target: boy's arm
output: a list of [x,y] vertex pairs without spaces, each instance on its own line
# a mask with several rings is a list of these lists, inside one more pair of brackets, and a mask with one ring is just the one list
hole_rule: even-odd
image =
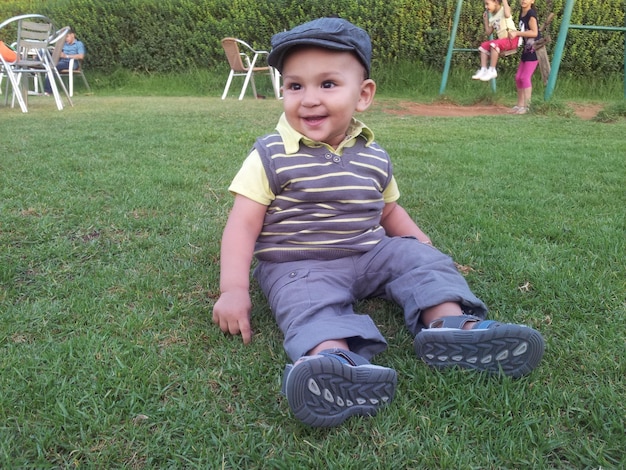
[[504,9],[504,17],[507,18],[511,17],[511,9],[509,4],[507,0],[503,0],[502,3],[502,5]]
[[485,32],[488,37],[493,31],[493,29],[491,26],[489,22],[489,13],[486,9],[483,14],[483,20]]
[[241,334],[244,344],[248,344],[251,340],[250,313],[252,307],[249,292],[249,277],[255,242],[261,230],[267,207],[241,195],[237,195],[223,234],[221,247],[220,270],[220,296],[213,309],[213,322],[217,324],[224,333]]
[[430,239],[417,225],[408,214],[405,209],[395,202],[385,204],[381,220],[381,224],[388,236],[413,236],[423,243],[432,244]]

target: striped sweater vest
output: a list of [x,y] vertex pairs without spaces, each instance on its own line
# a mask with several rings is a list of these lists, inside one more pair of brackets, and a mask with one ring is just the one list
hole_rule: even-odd
[[271,134],[256,140],[255,147],[260,156],[275,198],[268,207],[261,232],[255,245],[255,255],[259,260],[277,262],[311,259],[334,259],[368,251],[384,237],[385,233],[380,223],[384,203],[383,191],[392,179],[392,167],[388,154],[374,142],[367,147],[364,138],[358,137],[354,146],[343,149],[343,155],[338,155],[322,146],[312,148],[301,143],[298,152],[286,155],[283,142],[279,134]]

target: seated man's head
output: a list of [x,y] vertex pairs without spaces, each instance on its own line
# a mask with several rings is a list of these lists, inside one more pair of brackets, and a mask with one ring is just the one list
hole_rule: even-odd
[[65,42],[68,44],[73,44],[76,39],[76,34],[74,29],[70,27],[70,28],[68,32],[65,37]]
[[354,112],[366,110],[372,102],[376,87],[374,81],[369,78],[371,58],[371,43],[368,34],[363,30],[344,20],[337,18],[322,18],[296,27],[289,31],[277,34],[272,39],[272,50],[268,59],[269,64],[281,72],[283,80],[283,93],[285,116],[293,128],[310,139],[327,143],[336,148],[345,137]]

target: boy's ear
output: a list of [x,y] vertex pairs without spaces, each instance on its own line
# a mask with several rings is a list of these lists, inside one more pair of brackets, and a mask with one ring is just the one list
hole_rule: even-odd
[[356,111],[361,112],[367,110],[372,103],[376,90],[376,86],[375,82],[371,79],[365,79],[361,85],[360,96],[359,100],[357,104]]

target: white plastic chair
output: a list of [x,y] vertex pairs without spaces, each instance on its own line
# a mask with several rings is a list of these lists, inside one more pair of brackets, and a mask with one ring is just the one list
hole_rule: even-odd
[[69,93],[62,79],[60,71],[56,68],[61,56],[65,42],[65,38],[71,29],[68,25],[54,34],[50,40],[48,50],[46,51],[54,73],[56,78],[61,86],[71,106],[73,106],[73,103],[71,99],[72,93]]
[[[69,68],[60,71],[61,77],[67,77],[69,92],[69,97],[73,96],[74,92],[74,75],[80,75],[86,88],[90,93],[91,89],[85,76],[83,69],[83,60],[71,58],[69,62]],[[79,64],[78,68],[74,69],[74,65],[77,60]]]
[[[4,72],[7,76],[13,91],[13,98],[16,98],[23,113],[28,112],[27,101],[28,93],[27,84],[23,77],[33,75],[45,74],[50,83],[58,110],[63,110],[63,104],[58,89],[56,85],[58,74],[54,65],[54,58],[59,56],[65,36],[69,28],[64,28],[53,34],[54,28],[50,19],[42,15],[34,14],[27,14],[11,18],[0,24],[1,29],[13,23],[17,23],[16,60],[9,61],[0,56]],[[8,100],[8,93],[5,99]],[[31,51],[35,51],[34,56]]]
[[263,73],[269,75],[271,80],[275,95],[278,100],[279,96],[279,88],[276,80],[277,75],[272,67],[268,66],[258,66],[263,57],[264,61],[269,52],[260,50],[254,50],[250,45],[243,41],[232,37],[227,37],[221,41],[231,69],[227,81],[224,91],[221,98],[225,100],[234,76],[241,76],[245,77],[239,100],[243,99],[247,87],[250,82],[254,96],[258,97],[254,80],[254,74]]

